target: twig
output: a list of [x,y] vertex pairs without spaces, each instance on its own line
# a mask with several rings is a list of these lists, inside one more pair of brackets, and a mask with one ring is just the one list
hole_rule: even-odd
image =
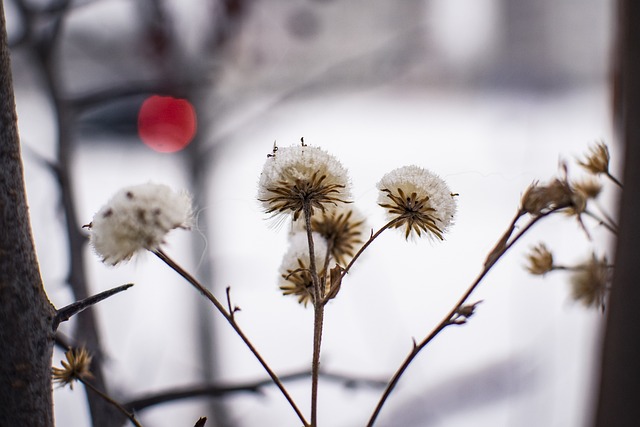
[[211,292],[207,289],[196,279],[168,256],[160,249],[153,251],[153,253],[181,276],[212,303],[228,322],[249,349],[251,351],[279,389],[305,427],[309,425],[304,416],[280,380],[251,342],[236,322],[234,318]]
[[620,188],[623,189],[624,187],[621,181],[620,181],[616,178],[608,171],[605,174],[608,178]]
[[103,300],[128,289],[134,285],[129,283],[97,294],[70,304],[56,311],[52,326],[54,331],[58,328],[59,324],[70,319],[72,316],[77,314],[97,303]]
[[383,225],[380,229],[374,233],[372,229],[370,238],[363,245],[354,256],[349,263],[342,272],[342,278],[346,275],[352,267],[355,262],[369,245],[386,230],[394,226],[398,222],[403,219],[399,218],[396,218]]
[[[261,393],[262,388],[275,384],[271,378],[266,378],[260,380],[232,385],[211,384],[197,385],[186,387],[174,388],[139,397],[122,405],[129,410],[139,412],[150,407],[168,402],[185,399],[200,397],[222,397],[228,394],[239,393]],[[387,384],[386,380],[353,377],[355,376],[333,373],[323,372],[320,370],[319,377],[325,380],[343,384],[346,388],[360,387],[383,388]],[[301,371],[283,375],[279,378],[283,383],[297,381],[310,378],[311,373],[308,369]]]
[[373,426],[384,404],[397,384],[400,378],[421,350],[439,334],[443,330],[448,326],[453,325],[452,321],[461,306],[462,307],[469,297],[491,269],[504,254],[536,223],[543,218],[565,207],[561,206],[550,210],[534,217],[509,241],[509,238],[512,234],[515,228],[515,222],[523,215],[520,210],[508,228],[496,245],[490,254],[481,272],[449,312],[435,328],[419,344],[414,340],[412,349],[390,380],[385,390],[371,416],[367,424],[367,427]]
[[226,298],[227,302],[228,312],[232,319],[235,321],[235,317],[234,317],[236,312],[240,311],[240,308],[236,306],[233,306],[231,302],[230,291],[231,290],[230,286],[227,286],[226,290]]
[[137,427],[143,427],[135,417],[133,413],[128,411],[120,404],[112,398],[98,389],[90,383],[82,378],[76,379],[79,381],[98,395],[107,402],[113,406],[131,421],[132,424]]
[[612,233],[616,235],[618,234],[618,230],[616,225],[612,222],[611,223],[609,218],[605,219],[600,217],[594,213],[588,210],[584,210],[584,214],[590,217],[596,221],[601,225],[603,226]]

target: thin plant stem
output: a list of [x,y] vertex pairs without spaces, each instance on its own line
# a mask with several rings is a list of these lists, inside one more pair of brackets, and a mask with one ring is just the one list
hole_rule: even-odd
[[374,233],[372,232],[371,236],[363,245],[354,256],[349,263],[344,269],[342,273],[343,278],[347,274],[352,267],[355,262],[369,245],[386,230],[394,226],[399,221],[403,220],[403,218],[395,218],[381,227],[378,231]]
[[553,265],[550,271],[577,271],[582,269],[582,267],[578,266],[573,266],[557,265]]
[[260,363],[271,378],[274,383],[279,389],[305,427],[309,427],[309,424],[291,396],[284,386],[284,385],[276,374],[270,367],[262,356],[257,350],[236,322],[232,312],[228,312],[215,296],[196,279],[168,256],[161,249],[157,249],[152,252],[194,287],[211,302],[227,321]]
[[623,184],[608,171],[605,174],[608,178],[620,188],[623,189]]
[[608,220],[600,217],[594,213],[588,210],[585,210],[584,213],[586,215],[597,221],[599,224],[603,226],[612,233],[616,235],[618,234],[617,227],[612,223]]
[[595,203],[596,206],[601,215],[603,216],[605,220],[617,230],[618,229],[618,225],[616,221],[612,216],[608,214],[604,208],[602,207],[600,203]]
[[324,283],[321,282],[315,261],[315,251],[311,226],[311,208],[309,202],[305,200],[303,207],[309,248],[310,266],[310,273],[312,278],[314,298],[313,297],[314,316],[313,337],[312,374],[311,397],[311,415],[310,419],[312,427],[317,426],[317,412],[318,394],[319,376],[320,358],[322,338],[324,313]]
[[132,424],[137,427],[143,427],[136,418],[132,412],[130,412],[126,409],[120,404],[105,393],[96,388],[93,384],[81,378],[77,378],[81,383],[94,392],[107,402],[113,406],[131,421]]
[[543,213],[532,218],[526,226],[521,230],[510,240],[509,239],[515,228],[516,221],[523,215],[522,211],[518,212],[508,229],[503,235],[485,263],[483,269],[473,282],[448,313],[434,329],[419,343],[414,342],[412,350],[405,358],[403,362],[391,378],[368,422],[367,427],[373,426],[383,406],[391,393],[397,384],[400,378],[421,350],[439,334],[443,330],[448,326],[452,325],[452,319],[456,314],[461,306],[463,306],[469,297],[496,263],[533,225],[546,216],[560,209],[560,207]]

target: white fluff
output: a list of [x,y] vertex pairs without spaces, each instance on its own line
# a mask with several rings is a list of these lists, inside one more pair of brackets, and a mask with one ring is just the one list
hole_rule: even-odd
[[192,216],[192,203],[190,195],[185,192],[176,192],[166,185],[148,183],[124,188],[119,191],[94,215],[90,228],[90,241],[96,252],[106,264],[115,265],[122,261],[129,260],[138,251],[143,249],[155,250],[162,244],[167,233],[171,230],[177,228],[189,228]]

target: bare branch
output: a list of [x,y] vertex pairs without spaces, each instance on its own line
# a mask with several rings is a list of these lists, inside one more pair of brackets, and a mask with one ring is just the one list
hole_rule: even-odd
[[419,353],[441,332],[448,326],[461,323],[455,323],[459,312],[464,309],[464,306],[467,300],[491,269],[508,250],[541,219],[565,207],[566,206],[559,206],[531,218],[529,222],[514,236],[512,236],[517,220],[522,216],[522,212],[518,211],[514,218],[489,255],[483,269],[474,281],[445,317],[441,321],[420,343],[416,343],[415,338],[413,348],[405,358],[403,362],[391,378],[386,388],[368,422],[367,427],[373,426],[384,404],[397,384],[400,378]]
[[[263,388],[273,386],[273,381],[269,378],[265,378],[260,380],[232,385],[209,384],[178,388],[173,388],[163,391],[142,396],[123,404],[124,407],[132,411],[140,411],[153,406],[178,400],[202,397],[220,398],[230,394],[241,393],[248,393],[261,394]],[[381,388],[386,385],[386,381],[378,379],[360,378],[348,375],[333,373],[326,373],[321,371],[319,377],[337,383],[342,384],[347,388],[365,387],[376,388]],[[306,370],[281,376],[280,378],[282,382],[290,382],[308,379],[311,375],[311,371]]]

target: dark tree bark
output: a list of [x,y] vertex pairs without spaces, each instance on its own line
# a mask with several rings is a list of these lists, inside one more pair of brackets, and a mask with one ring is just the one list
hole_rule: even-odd
[[51,361],[53,346],[53,318],[55,311],[44,291],[34,248],[29,220],[17,127],[17,120],[12,82],[3,3],[0,1],[0,350],[0,426],[53,426],[53,413],[51,379]]
[[619,0],[618,5],[618,43],[615,61],[615,108],[616,113],[615,122],[619,127],[620,135],[625,147],[624,187],[620,208],[620,229],[616,251],[615,268],[602,356],[602,367],[596,421],[595,425],[599,427],[632,427],[638,425],[640,398],[640,323],[638,316],[640,305],[640,252],[637,247],[640,240],[640,33],[640,4],[635,0]]

